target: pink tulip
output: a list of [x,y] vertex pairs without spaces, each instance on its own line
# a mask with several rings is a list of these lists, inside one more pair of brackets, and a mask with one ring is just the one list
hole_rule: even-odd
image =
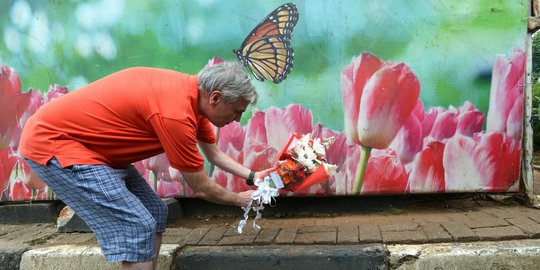
[[[217,166],[213,174],[213,178],[215,182],[221,185],[227,189],[235,192],[244,191],[250,189],[250,186],[246,184],[244,179],[240,177],[231,174],[222,170]],[[235,160],[242,165],[244,162],[244,158],[242,150],[238,150],[233,147],[230,143],[228,148],[223,150],[226,154]]]
[[[218,147],[224,152],[232,158],[242,164],[244,160],[244,154],[242,150],[244,145],[245,131],[243,127],[237,122],[233,122],[221,128],[219,132]],[[239,177],[224,171],[217,167],[213,167],[213,170],[210,174],[215,182],[229,190],[237,192],[247,190],[248,186],[245,184],[245,180]]]
[[23,159],[19,159],[18,161],[19,165],[22,170],[18,171],[23,175],[21,177],[27,186],[35,190],[44,190],[46,186],[46,185],[40,177],[36,175]]
[[142,162],[145,168],[152,172],[155,178],[158,179],[162,179],[166,178],[170,181],[169,170],[170,163],[165,153],[163,153],[144,160]]
[[15,179],[11,184],[10,192],[9,195],[8,200],[13,201],[21,201],[30,200],[32,197],[32,190],[26,185],[22,179]]
[[473,134],[481,131],[484,120],[484,114],[473,106],[470,102],[466,101],[462,106],[457,109],[451,106],[447,109],[439,107],[430,108],[426,114],[422,124],[423,130],[423,135],[427,141],[435,140],[436,141],[443,142],[452,137],[457,133],[468,136],[473,136]]
[[342,100],[344,108],[345,119],[344,123],[346,136],[352,143],[360,144],[360,141],[358,133],[358,121],[361,101],[366,83],[372,77],[374,73],[382,67],[384,63],[376,57],[368,53],[363,52],[358,58],[353,58],[352,63],[346,67],[343,71],[341,79],[342,89]]
[[404,63],[385,65],[371,77],[366,84],[363,92],[360,107],[358,125],[359,140],[361,145],[373,148],[384,149],[390,144],[399,130],[403,126],[415,107],[419,96],[420,89],[420,85],[416,77]]
[[132,164],[134,165],[134,166],[144,179],[149,179],[149,177],[150,171],[144,166],[143,161],[139,161]]
[[14,141],[13,139],[14,135],[20,133],[19,119],[23,114],[29,104],[31,96],[30,92],[22,94],[21,91],[21,86],[19,78],[16,72],[12,69],[4,65],[0,65],[0,143],[0,150],[8,149],[10,144]]
[[416,157],[412,165],[409,177],[409,186],[410,192],[422,193],[433,192],[445,192],[445,180],[444,176],[445,172],[443,165],[444,144],[436,141],[430,141]]
[[[517,140],[521,140],[522,134],[523,122],[522,124],[523,116],[523,102],[524,96],[520,94],[517,98],[509,113],[507,123],[506,125],[507,129],[507,134],[511,137]],[[534,131],[537,132],[539,131]]]
[[422,101],[418,100],[415,108],[404,125],[400,130],[388,148],[395,149],[400,160],[405,164],[409,163],[413,160],[415,155],[422,149],[423,138],[422,127],[422,122],[424,118],[424,107]]
[[0,199],[2,194],[2,193],[8,188],[11,175],[16,163],[18,159],[11,154],[11,150],[7,149],[9,150],[0,150]]
[[473,137],[468,137],[461,135],[456,135],[448,140],[444,151],[443,162],[445,173],[446,191],[450,192],[467,190],[468,191],[507,191],[519,181],[520,165],[520,154],[521,146],[519,140],[515,140],[503,133],[499,132],[476,133]]
[[274,107],[269,108],[266,112],[265,120],[265,124],[267,136],[267,142],[269,146],[280,150],[287,142],[291,133],[302,134],[312,133],[313,129],[312,112],[304,108],[297,104],[293,104],[281,109]]
[[344,69],[342,75],[342,98],[344,106],[346,133],[350,141],[360,144],[362,149],[353,193],[358,194],[361,188],[371,150],[373,148],[382,149],[387,148],[401,128],[405,125],[416,105],[420,91],[420,85],[417,79],[408,66],[403,63],[383,63],[374,56],[364,53],[359,57],[353,59],[351,64]]
[[525,79],[525,71],[526,53],[517,48],[508,59],[500,55],[496,60],[493,70],[491,86],[490,98],[486,129],[488,131],[498,131],[506,133],[513,138],[517,140],[521,140],[523,112],[523,98]]
[[232,122],[225,126],[220,129],[219,139],[217,143],[219,148],[224,151],[230,147],[231,147],[237,150],[241,150],[244,144],[245,132],[244,128],[242,126],[239,122]]
[[456,132],[468,136],[472,136],[476,133],[481,131],[483,126],[484,120],[484,114],[480,111],[474,107],[474,105],[467,101],[459,109],[459,114],[457,122],[458,122]]
[[403,193],[407,192],[408,175],[404,166],[395,155],[386,155],[371,158],[368,163],[363,185],[361,190],[362,194],[388,194]]
[[57,84],[52,85],[54,86],[49,87],[48,92],[47,90],[46,96],[45,103],[47,103],[51,101],[68,93],[68,89],[65,87],[61,86]]
[[345,134],[331,130],[332,129],[324,128],[321,124],[317,124],[314,129],[312,133],[312,138],[318,138],[322,139],[325,138],[334,137],[335,141],[325,150],[326,154],[328,163],[337,165],[338,169],[349,157],[346,155],[348,147],[351,146],[358,147],[354,144],[348,144]]
[[180,183],[176,181],[172,181],[168,182],[168,181],[159,180],[157,186],[157,192],[156,192],[159,196],[163,198],[176,197],[180,194],[182,194],[181,187]]
[[348,195],[352,194],[354,184],[356,176],[356,172],[360,157],[360,147],[354,144],[347,144],[345,151],[341,153],[345,158],[343,163],[339,166],[337,171],[335,175],[330,178],[335,180],[332,183],[331,187],[334,191],[333,195]]
[[428,130],[426,127],[425,131],[429,131],[428,135],[430,136],[429,140],[441,141],[441,142],[451,137],[456,133],[457,125],[457,120],[458,112],[455,110],[446,110],[440,107],[435,108],[430,108],[428,112],[426,117],[429,122],[426,122],[426,126],[432,123],[432,127]]
[[[273,166],[277,161],[279,153],[287,142],[291,133],[302,134],[312,133],[313,129],[312,116],[310,111],[297,104],[293,104],[281,109],[273,107],[269,108],[266,112],[255,110],[246,128],[244,148],[245,165],[253,169],[265,169]],[[266,156],[264,157],[259,157],[263,152]]]

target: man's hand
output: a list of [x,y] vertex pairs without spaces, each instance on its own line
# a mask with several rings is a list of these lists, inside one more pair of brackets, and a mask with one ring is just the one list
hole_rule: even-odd
[[251,202],[251,196],[254,191],[255,190],[247,190],[249,191],[239,192],[238,194],[240,198],[240,206],[242,207],[251,206],[249,207],[254,206],[250,204]]
[[267,176],[273,171],[275,171],[275,168],[270,168],[268,169],[256,172],[255,175],[255,179],[262,179]]

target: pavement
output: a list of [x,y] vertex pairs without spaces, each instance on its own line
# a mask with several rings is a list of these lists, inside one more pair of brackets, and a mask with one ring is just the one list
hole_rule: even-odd
[[[237,225],[243,214],[240,208],[218,206],[194,199],[179,200],[168,226],[158,260],[158,269],[346,269],[540,269],[540,210],[527,206],[518,194],[509,195],[459,194],[447,195],[364,197],[278,198],[274,207],[268,207],[262,211],[263,217],[257,222],[263,229],[257,232],[251,227],[252,215],[242,234],[237,233]],[[120,269],[119,264],[110,264],[106,262],[97,244],[93,233],[60,232],[54,221],[17,224],[16,215],[12,214],[12,222],[7,222],[10,218],[3,214],[3,221],[0,225],[0,269]],[[0,213],[13,213],[13,205],[0,205],[0,209],[9,209]],[[58,209],[50,205],[40,205],[41,209]],[[41,214],[32,214],[34,219]]]

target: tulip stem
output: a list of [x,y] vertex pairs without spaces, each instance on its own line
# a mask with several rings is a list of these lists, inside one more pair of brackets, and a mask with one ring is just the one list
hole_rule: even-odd
[[365,175],[370,154],[372,148],[367,146],[361,146],[360,158],[357,169],[356,177],[353,188],[353,194],[358,195],[356,194],[360,194],[364,177]]

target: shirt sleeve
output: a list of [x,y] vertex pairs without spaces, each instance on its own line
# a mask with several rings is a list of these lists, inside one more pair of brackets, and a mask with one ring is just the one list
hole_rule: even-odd
[[209,120],[203,117],[199,117],[198,124],[199,130],[197,135],[197,139],[206,143],[212,144],[216,142],[216,136],[214,130],[215,127],[209,122]]
[[197,134],[197,129],[187,121],[162,117],[158,115],[153,115],[148,121],[155,131],[170,162],[171,166],[181,171],[192,172],[202,171],[204,168],[204,160],[198,149],[197,144],[198,135]]

